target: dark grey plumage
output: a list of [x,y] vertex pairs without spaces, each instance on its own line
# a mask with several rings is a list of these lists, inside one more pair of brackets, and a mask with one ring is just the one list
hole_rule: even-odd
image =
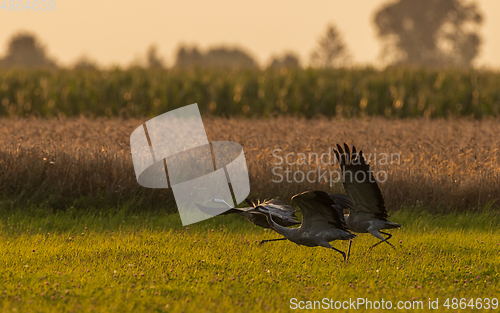
[[[369,165],[366,161],[361,151],[357,154],[354,146],[351,154],[348,146],[344,143],[344,149],[339,145],[337,145],[337,150],[334,150],[336,157],[339,162],[342,171],[343,185],[347,195],[350,199],[352,204],[349,214],[346,219],[347,228],[356,233],[369,233],[382,241],[370,247],[372,248],[380,243],[385,242],[394,248],[392,244],[386,241],[392,237],[392,234],[381,232],[382,229],[401,228],[400,224],[394,223],[387,220],[388,216],[383,197],[379,187],[371,172]],[[389,236],[385,239],[381,234]]]
[[354,205],[354,204],[351,199],[347,195],[341,194],[335,194],[331,193],[333,194],[328,194],[330,198],[334,201],[339,208],[343,210],[350,210]]
[[292,199],[299,207],[302,213],[302,222],[300,227],[296,228],[286,228],[274,222],[272,214],[259,206],[255,207],[254,211],[266,216],[269,223],[274,230],[282,235],[287,239],[297,244],[311,247],[320,246],[332,249],[340,253],[346,261],[345,253],[331,246],[330,242],[336,240],[351,240],[356,236],[349,232],[346,227],[343,214],[341,211],[340,206],[333,201],[328,194],[322,191],[308,191],[301,194],[295,195]]

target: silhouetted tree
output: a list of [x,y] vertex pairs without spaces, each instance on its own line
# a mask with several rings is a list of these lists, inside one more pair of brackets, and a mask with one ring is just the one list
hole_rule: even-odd
[[186,68],[190,67],[201,66],[202,62],[202,55],[199,51],[197,47],[194,47],[190,48],[183,45],[181,45],[178,50],[176,54],[176,58],[175,67]]
[[350,62],[351,58],[346,46],[340,33],[333,24],[328,25],[324,36],[319,39],[318,44],[314,51],[311,54],[310,60],[313,67],[336,67],[348,65]]
[[258,65],[256,63],[250,55],[242,49],[238,48],[216,47],[208,50],[205,54],[203,60],[204,65],[209,67],[232,68],[248,68],[255,67]]
[[461,0],[401,0],[384,5],[375,15],[374,22],[378,30],[378,36],[383,42],[382,58],[394,64],[402,64],[432,66],[469,66],[478,53],[481,39],[477,31],[478,26],[482,23],[482,16],[475,3],[466,4]]
[[0,60],[0,66],[7,67],[14,67],[12,66],[35,68],[56,68],[55,62],[46,56],[44,47],[39,43],[35,35],[28,33],[20,33],[13,36],[10,40],[8,47],[7,54],[4,58]]
[[151,45],[148,49],[147,54],[147,66],[150,68],[156,68],[160,69],[164,68],[164,63],[162,59],[158,56],[157,48],[155,45]]
[[185,68],[199,66],[204,67],[227,68],[242,68],[257,67],[256,63],[250,55],[241,49],[237,48],[218,47],[209,49],[206,53],[200,53],[196,47],[189,48],[185,46],[181,46],[177,53],[175,66],[178,67]]
[[90,59],[86,56],[82,56],[74,63],[73,68],[74,69],[93,70],[94,70],[98,69],[98,66],[96,62]]
[[300,64],[299,59],[295,54],[291,53],[286,53],[284,56],[280,57],[274,57],[271,62],[269,66],[273,68],[285,68],[283,67],[290,68],[296,68],[300,67]]

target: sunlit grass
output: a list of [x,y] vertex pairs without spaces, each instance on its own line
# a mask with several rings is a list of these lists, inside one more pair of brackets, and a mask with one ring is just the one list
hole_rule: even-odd
[[[500,216],[495,213],[469,214],[435,216],[427,213],[409,213],[410,208],[395,214],[390,219],[405,226],[401,229],[392,231],[395,250],[384,244],[367,251],[377,240],[369,235],[359,235],[354,242],[350,263],[344,263],[338,253],[327,249],[302,247],[287,241],[259,245],[257,241],[267,238],[279,238],[278,234],[254,226],[238,216],[217,217],[188,227],[182,227],[178,215],[162,213],[129,214],[124,210],[104,210],[99,213],[69,212],[48,213],[43,209],[29,207],[24,209],[2,210],[0,214],[0,241],[2,252],[0,256],[0,308],[4,311],[16,309],[20,312],[103,311],[202,311],[289,311],[291,297],[306,301],[327,298],[342,300],[361,297],[376,300],[404,301],[421,300],[427,305],[427,298],[466,297],[498,297],[500,236],[499,228]],[[334,246],[346,251],[348,242],[335,242]]]

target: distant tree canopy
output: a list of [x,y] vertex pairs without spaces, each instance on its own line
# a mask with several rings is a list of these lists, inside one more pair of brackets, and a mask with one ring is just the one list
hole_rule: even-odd
[[251,56],[246,52],[239,48],[216,47],[210,49],[204,53],[200,52],[197,47],[189,48],[185,46],[181,46],[178,50],[176,57],[176,61],[175,66],[182,68],[195,67],[197,66],[202,67],[225,68],[246,68],[257,67],[257,64]]
[[375,15],[374,22],[378,30],[378,37],[385,43],[381,54],[388,62],[397,65],[450,66],[458,66],[469,67],[477,54],[481,43],[481,39],[477,31],[478,26],[482,23],[482,16],[475,3],[466,4],[461,0],[398,0],[382,7]]
[[157,47],[154,45],[152,45],[148,48],[146,58],[147,56],[147,66],[150,68],[155,68],[160,69],[164,68],[164,62],[158,54]]
[[97,63],[86,56],[82,56],[74,63],[73,68],[73,69],[84,70],[96,70],[99,68],[98,67]]
[[325,33],[318,41],[317,47],[312,51],[310,59],[312,67],[318,67],[322,68],[329,67],[338,67],[347,65],[350,63],[351,57],[340,33],[333,24],[328,25]]
[[57,67],[54,61],[50,59],[46,56],[44,47],[39,43],[35,35],[28,33],[20,33],[13,36],[8,45],[7,55],[2,59],[0,59],[0,67],[17,67],[40,68],[55,68]]
[[199,51],[197,47],[195,47],[189,48],[185,46],[181,46],[178,50],[176,54],[176,61],[175,65],[176,67],[185,68],[190,67],[201,66],[203,57],[201,53]]
[[287,53],[281,57],[273,57],[273,58],[269,66],[269,67],[274,68],[296,68],[300,67],[300,62],[298,57],[293,53],[288,52],[290,53]]

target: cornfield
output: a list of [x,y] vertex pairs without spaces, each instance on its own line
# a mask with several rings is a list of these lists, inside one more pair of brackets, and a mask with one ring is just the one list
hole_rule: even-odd
[[500,112],[500,73],[483,70],[390,68],[381,71],[369,68],[328,70],[300,69],[229,71],[201,69],[185,70],[160,70],[135,68],[127,70],[116,69],[104,71],[90,70],[1,70],[0,75],[0,116],[17,117],[97,116],[136,117],[153,116],[192,103],[198,103],[202,114],[227,117],[271,117],[279,115],[301,116],[310,118],[318,115],[344,117],[382,116],[389,117],[454,117],[463,116],[479,118],[487,116],[498,116]]
[[[291,196],[305,190],[315,189],[333,192],[343,192],[341,183],[318,179],[317,173],[305,180],[300,172],[339,170],[332,149],[338,144],[346,143],[363,151],[376,173],[386,173],[386,180],[380,184],[388,209],[393,210],[413,206],[429,209],[434,212],[469,211],[499,206],[496,201],[500,198],[500,122],[496,119],[427,119],[423,118],[390,120],[382,117],[345,119],[320,117],[311,119],[288,117],[261,119],[204,116],[204,122],[209,140],[232,140],[243,146],[247,162],[251,186],[251,197],[262,198],[280,197],[288,202]],[[129,137],[133,130],[147,119],[133,118],[68,118],[61,116],[57,118],[1,118],[0,139],[0,188],[3,199],[47,204],[51,208],[62,209],[72,206],[99,206],[105,204],[116,205],[129,202],[139,209],[160,208],[171,210],[175,208],[171,189],[155,190],[140,187],[136,180],[130,153]],[[285,175],[287,170],[292,173],[288,182]],[[332,159],[324,163],[329,152]],[[299,161],[302,152],[307,158]],[[384,159],[383,155],[391,156],[390,160]]]

